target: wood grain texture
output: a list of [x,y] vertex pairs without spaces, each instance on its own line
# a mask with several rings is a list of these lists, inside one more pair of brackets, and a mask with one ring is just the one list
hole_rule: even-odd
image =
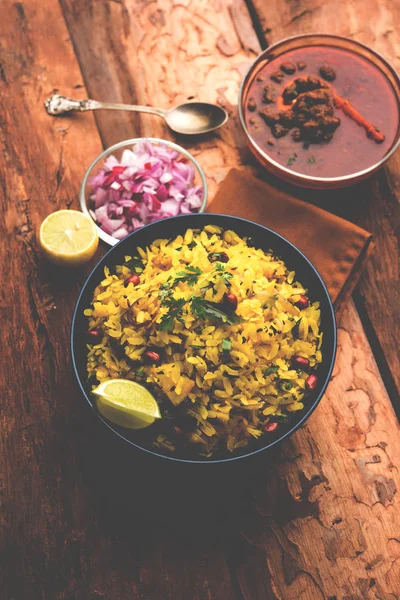
[[[353,304],[342,319],[337,367],[328,392],[313,418],[278,452],[243,472],[216,474],[206,483],[146,462],[142,456],[133,457],[98,428],[74,385],[68,351],[68,333],[73,304],[86,273],[68,274],[47,268],[36,249],[35,230],[42,218],[54,209],[76,205],[78,187],[85,168],[104,145],[139,134],[171,136],[155,117],[108,113],[50,120],[41,104],[55,87],[69,95],[169,106],[192,95],[202,99],[218,100],[234,114],[240,75],[258,51],[257,40],[244,3],[134,0],[118,1],[61,1],[62,9],[47,0],[30,0],[29,4],[13,3],[2,13],[0,52],[0,116],[2,153],[0,163],[1,238],[2,310],[0,314],[5,349],[0,364],[2,395],[0,454],[0,596],[6,600],[287,600],[361,600],[398,598],[400,532],[399,483],[400,446],[397,423]],[[187,144],[199,156],[214,189],[230,167],[247,162],[235,118],[216,136]]]
[[97,112],[95,116],[103,142],[107,146],[121,140],[142,135],[173,139],[193,153],[207,172],[211,196],[228,171],[240,161],[240,149],[243,145],[237,125],[236,108],[239,85],[244,72],[259,50],[259,45],[243,0],[231,2],[219,1],[211,6],[208,0],[200,0],[194,4],[188,0],[176,2],[165,0],[146,2],[131,0],[120,2],[88,0],[60,0],[90,96],[102,100],[150,105],[167,108],[192,99],[219,103],[227,109],[231,116],[228,125],[215,134],[198,138],[175,137],[159,117],[126,113]]
[[[303,600],[336,599],[370,600],[378,598],[399,599],[400,563],[399,533],[400,529],[398,488],[400,481],[397,465],[400,458],[397,421],[388,399],[383,397],[382,384],[377,368],[369,354],[366,339],[360,332],[360,322],[351,304],[343,316],[339,332],[339,353],[332,380],[325,397],[309,422],[285,444],[278,459],[278,465],[260,485],[255,500],[255,513],[241,532],[249,547],[242,553],[247,557],[238,568],[238,578],[245,599],[264,598],[276,600]],[[265,587],[271,579],[273,593],[261,595],[260,575],[263,564],[268,566],[265,576]]]
[[[291,192],[304,198],[308,198],[363,227],[374,234],[376,249],[369,261],[359,285],[359,291],[384,359],[395,385],[392,395],[392,400],[400,411],[400,354],[398,350],[400,339],[400,152],[399,149],[381,171],[360,185],[339,192],[329,193],[299,191],[292,188]],[[259,21],[264,40],[264,47],[290,35],[318,32],[347,36],[367,45],[379,52],[399,71],[400,67],[400,34],[394,25],[400,21],[400,4],[395,0],[372,1],[353,0],[345,3],[339,1],[316,3],[311,0],[290,2],[251,0],[254,11]],[[390,376],[387,384],[391,387]]]
[[[110,525],[114,512],[120,510],[100,501],[101,491],[86,481],[97,468],[101,479],[103,462],[99,470],[94,422],[85,407],[75,385],[69,355],[69,331],[73,305],[90,265],[82,272],[70,274],[47,267],[38,253],[35,231],[42,219],[53,210],[76,206],[79,183],[89,162],[101,151],[101,143],[93,117],[52,119],[44,112],[43,101],[56,87],[69,95],[85,96],[81,76],[61,11],[56,3],[11,3],[1,18],[0,85],[1,153],[0,163],[1,243],[0,249],[2,309],[0,313],[3,347],[0,369],[1,404],[0,471],[0,597],[5,600],[97,600],[102,598],[141,599],[185,598],[187,589],[199,600],[217,597],[231,599],[233,595],[224,555],[220,548],[186,547],[170,540],[163,524],[155,526],[156,508],[147,530],[143,525],[142,513],[138,513],[126,539],[127,522],[122,521],[117,532]],[[136,481],[142,486],[141,478],[136,470]]]

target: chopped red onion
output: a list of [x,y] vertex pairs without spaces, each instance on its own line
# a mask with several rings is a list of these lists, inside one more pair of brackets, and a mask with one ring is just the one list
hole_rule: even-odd
[[203,187],[194,184],[195,170],[193,165],[185,161],[178,152],[162,144],[153,144],[146,139],[135,144],[131,150],[124,149],[120,163],[114,155],[108,156],[103,168],[90,178],[89,183],[91,190],[89,201],[89,211],[92,217],[104,231],[119,240],[148,223],[176,215],[197,212],[201,206],[203,197]]

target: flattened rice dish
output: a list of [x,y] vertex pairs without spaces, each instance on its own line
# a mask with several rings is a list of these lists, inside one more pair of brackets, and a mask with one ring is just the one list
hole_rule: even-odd
[[173,239],[158,239],[147,248],[138,248],[119,265],[111,269],[106,267],[103,280],[94,291],[93,300],[84,313],[89,318],[87,367],[90,385],[95,386],[109,379],[127,379],[140,383],[152,393],[158,402],[162,417],[146,429],[145,435],[155,447],[165,452],[187,455],[213,456],[217,453],[235,452],[261,437],[270,439],[281,423],[306,406],[308,394],[318,387],[317,368],[322,359],[319,303],[309,300],[306,290],[280,258],[253,246],[251,238],[240,238],[235,232],[208,225],[202,231],[189,229]]

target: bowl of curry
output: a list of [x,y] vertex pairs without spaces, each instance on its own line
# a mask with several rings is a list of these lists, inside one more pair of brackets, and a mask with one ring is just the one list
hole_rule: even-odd
[[270,47],[259,55],[246,74],[241,86],[239,98],[239,117],[249,148],[261,164],[277,176],[303,187],[323,189],[344,187],[363,179],[380,168],[395,151],[400,142],[400,80],[396,72],[387,61],[373,50],[358,42],[338,36],[323,34],[311,34],[288,38]]

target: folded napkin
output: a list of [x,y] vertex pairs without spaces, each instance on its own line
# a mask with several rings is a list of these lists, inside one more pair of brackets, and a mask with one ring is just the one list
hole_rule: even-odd
[[301,250],[314,265],[324,280],[334,304],[336,313],[339,314],[349,298],[360,276],[363,267],[373,247],[371,234],[343,219],[312,205],[299,200],[244,172],[234,169],[229,172],[219,189],[215,197],[207,208],[208,212],[239,216],[259,223],[279,233]]

